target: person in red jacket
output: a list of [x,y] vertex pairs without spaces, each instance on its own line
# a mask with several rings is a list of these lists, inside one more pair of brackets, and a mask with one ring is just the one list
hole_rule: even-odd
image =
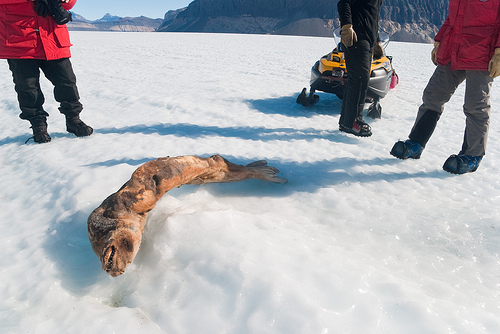
[[54,97],[60,104],[59,111],[66,116],[66,130],[80,137],[91,135],[94,130],[78,117],[83,108],[76,84],[76,78],[70,60],[70,42],[69,33],[65,24],[71,20],[71,13],[67,11],[74,6],[77,0],[0,0],[0,59],[7,59],[12,75],[21,111],[20,118],[30,122],[34,141],[38,143],[50,142],[51,138],[47,131],[47,118],[49,114],[43,109],[44,96],[41,90],[39,79],[41,69],[47,78],[54,86]]
[[449,13],[445,22],[434,39],[435,41],[431,56],[433,63],[437,66],[423,93],[423,102],[418,111],[416,119],[408,140],[396,142],[390,153],[399,159],[419,158],[432,134],[444,109],[444,104],[448,102],[459,85],[464,81],[466,82],[465,100],[463,108],[466,118],[466,124],[464,138],[461,150],[458,154],[451,155],[444,163],[443,169],[448,172],[456,174],[462,174],[476,171],[482,159],[485,154],[491,106],[490,101],[490,92],[494,78],[500,75],[500,0],[451,0],[449,4]]

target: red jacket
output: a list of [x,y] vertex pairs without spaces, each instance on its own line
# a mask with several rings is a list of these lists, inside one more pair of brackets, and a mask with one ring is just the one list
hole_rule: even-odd
[[[44,17],[38,16],[34,10],[34,6],[35,2],[27,0],[0,0],[0,59],[42,59],[51,60],[71,57],[70,48],[71,44],[68,31],[65,25],[57,25],[51,16]],[[72,8],[77,0],[70,0],[69,3],[63,3],[63,7],[68,10]]]
[[440,65],[448,65],[451,61],[451,69],[456,70],[476,70],[487,71],[489,61],[490,61],[495,49],[500,47],[500,0],[451,0],[449,6],[449,13],[447,19],[435,37],[435,41],[441,42],[437,52],[437,60]]

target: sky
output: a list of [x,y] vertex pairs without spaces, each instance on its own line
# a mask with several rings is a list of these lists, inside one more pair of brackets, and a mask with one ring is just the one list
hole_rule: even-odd
[[165,13],[169,10],[182,8],[187,6],[194,0],[152,0],[145,2],[134,0],[108,0],[104,1],[98,0],[79,0],[73,8],[72,11],[90,20],[95,20],[103,17],[107,13],[123,17],[129,16],[131,17],[146,16],[152,18],[163,18]]

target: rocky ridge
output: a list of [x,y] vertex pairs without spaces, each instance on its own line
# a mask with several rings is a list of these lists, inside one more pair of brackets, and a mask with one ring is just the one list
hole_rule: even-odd
[[[313,2],[305,0],[195,0],[186,8],[172,15],[158,27],[158,31],[242,33],[319,36],[331,36],[333,30],[340,25],[335,1],[327,0],[318,0]],[[392,40],[414,42],[431,42],[447,15],[448,0],[384,0],[381,11],[381,28],[391,35]]]

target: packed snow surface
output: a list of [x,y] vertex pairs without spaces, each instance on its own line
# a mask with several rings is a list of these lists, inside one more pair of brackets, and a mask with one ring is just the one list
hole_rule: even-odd
[[[388,154],[395,141],[407,138],[420,103],[422,92],[434,69],[429,57],[432,45],[393,42],[388,48],[401,83],[382,100],[382,119],[368,120],[375,134],[369,138],[358,138],[337,131],[341,101],[332,94],[320,93],[320,102],[310,110],[295,103],[296,95],[309,84],[311,65],[335,46],[332,38],[212,34],[72,32],[72,60],[84,109],[81,118],[96,130],[92,136],[78,139],[65,131],[64,117],[58,112],[49,81],[42,79],[52,141],[46,144],[24,143],[31,135],[28,122],[21,120],[8,63],[0,60],[0,214],[2,255],[0,259],[0,333],[194,333],[261,334],[472,333],[500,333],[500,185],[498,167],[500,163],[500,93],[494,84],[492,95],[492,114],[488,152],[476,173],[457,176],[442,171],[443,162],[461,149],[464,125],[462,85],[449,102],[435,132],[420,160],[401,161]],[[102,271],[98,257],[92,251],[87,234],[87,216],[109,195],[118,190],[136,168],[148,160],[164,156],[197,155],[206,157],[217,153],[240,165],[264,158],[290,181],[284,185],[251,180],[236,183],[181,187],[166,194],[150,214],[140,253],[124,274],[114,279]]]

